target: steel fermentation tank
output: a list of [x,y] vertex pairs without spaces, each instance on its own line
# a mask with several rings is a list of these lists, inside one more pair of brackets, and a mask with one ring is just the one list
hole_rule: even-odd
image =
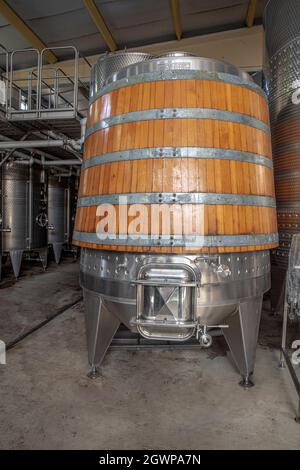
[[71,208],[70,193],[71,189],[70,184],[70,177],[59,176],[59,175],[50,175],[48,179],[48,195],[47,199],[48,215],[48,244],[52,246],[54,255],[55,261],[58,264],[61,258],[63,247],[65,245],[69,242],[70,232],[70,212]]
[[79,175],[75,174],[77,175],[72,175],[69,182],[69,207],[68,228],[68,244],[71,245],[72,243],[72,239],[73,233],[76,214],[77,199],[78,195],[79,179]]
[[2,245],[3,253],[9,253],[15,277],[19,276],[20,269],[23,253],[25,252],[28,258],[33,251],[37,254],[44,268],[47,266],[47,229],[45,172],[39,167],[31,166],[23,163],[13,162],[7,162],[2,167],[2,195],[1,199],[2,221]]
[[271,253],[272,273],[272,305],[275,310],[278,306],[278,301],[283,300],[284,280],[288,264],[288,260],[292,236],[300,231],[300,94],[300,2],[296,0],[270,0],[265,9],[264,18],[266,52],[265,69],[266,81],[270,108],[276,197],[279,235],[279,247]]
[[[258,235],[255,239],[260,247],[255,251],[246,248],[253,236],[221,237],[204,237],[199,243],[226,247],[238,240],[242,245],[234,251],[220,248],[214,253],[212,249],[203,249],[193,254],[172,254],[172,247],[176,242],[172,236],[166,243],[159,237],[155,246],[161,245],[161,252],[151,253],[151,247],[122,251],[122,247],[118,245],[118,251],[109,251],[109,243],[102,250],[96,235],[90,232],[80,232],[78,227],[85,224],[82,218],[81,206],[95,204],[94,200],[113,201],[111,196],[84,198],[79,196],[77,216],[73,238],[74,243],[82,247],[81,254],[80,278],[85,302],[89,361],[92,367],[91,374],[95,374],[120,323],[147,338],[183,341],[195,335],[203,346],[211,345],[210,327],[221,327],[243,379],[241,385],[252,386],[251,377],[253,372],[263,293],[270,289],[270,262],[268,249],[263,247],[276,246],[277,233]],[[233,86],[237,85],[263,96],[262,92],[249,76],[234,66],[220,61],[200,58],[178,53],[154,60],[148,60],[116,71],[104,81],[101,88],[94,89],[91,94],[91,108],[98,98],[116,90],[122,86],[135,86],[139,83],[162,81],[169,83],[179,80],[203,80],[206,84],[224,82]],[[255,166],[264,165],[272,169],[271,159],[249,152],[234,152],[210,148],[200,148],[195,151],[195,158],[212,158],[246,160]],[[189,148],[165,148],[143,149],[152,159],[169,157],[168,152],[174,157],[186,156]],[[170,203],[178,201],[178,194],[143,195],[141,199],[163,203],[165,198]],[[177,109],[166,110],[155,110],[156,119],[175,118],[182,117]],[[118,152],[118,160],[142,158],[143,151]],[[116,155],[105,153],[94,158],[98,162],[109,161]],[[236,113],[235,118],[238,123],[250,122],[246,116]],[[97,124],[98,129],[105,129],[109,120]],[[87,179],[81,174],[81,188],[85,187]],[[88,159],[84,164],[85,171],[91,164]],[[221,119],[232,120],[225,112]],[[86,139],[85,154],[87,159],[88,143]],[[208,115],[213,119],[219,119],[213,116],[214,110]],[[124,122],[122,115],[116,124]],[[217,200],[222,203],[219,194]],[[88,129],[92,124],[88,121]]]
[[77,200],[78,196],[79,178],[79,174],[72,174],[69,180],[68,192],[67,194],[68,198],[67,207],[68,205],[67,220],[67,242],[64,248],[64,251],[68,252],[73,254],[76,259],[79,253],[79,248],[73,245],[72,242],[74,226],[76,214]]

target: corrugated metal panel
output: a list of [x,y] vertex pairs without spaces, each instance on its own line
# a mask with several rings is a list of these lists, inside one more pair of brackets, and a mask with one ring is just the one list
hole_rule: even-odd
[[[7,2],[28,25],[48,46],[63,45],[75,45],[83,55],[104,52],[108,49],[90,16],[84,6],[82,0],[52,0],[48,2],[39,0],[7,0]],[[170,8],[170,0],[94,0],[104,18],[119,48],[140,46],[175,39],[175,35]],[[205,34],[209,32],[220,31],[244,26],[247,10],[248,0],[181,0],[180,5],[183,37]],[[0,22],[1,42],[9,49],[31,47],[14,28],[7,24],[6,18],[1,17],[0,11]],[[261,15],[267,0],[259,0],[257,10],[257,22],[261,23]],[[61,59],[69,58],[66,54],[57,52],[57,56]]]
[[7,3],[24,19],[29,19],[47,17],[61,14],[70,11],[82,8],[82,0],[53,0],[49,1],[41,0],[7,0]]

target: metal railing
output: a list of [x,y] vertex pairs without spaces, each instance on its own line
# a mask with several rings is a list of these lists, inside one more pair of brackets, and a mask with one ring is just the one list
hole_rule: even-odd
[[[17,120],[26,119],[30,120],[78,118],[78,89],[85,86],[79,79],[79,54],[76,48],[72,46],[61,46],[52,48],[45,48],[40,52],[36,49],[25,49],[15,50],[10,53],[9,68],[7,110],[7,119],[12,120]],[[60,66],[44,64],[45,54],[50,50],[58,50],[71,51],[73,56],[73,61],[68,64],[71,69],[69,74],[62,70]],[[23,54],[28,56],[29,52],[35,56],[35,65],[28,73],[27,78],[23,71],[17,71],[15,65],[17,55]]]
[[7,88],[9,69],[9,53],[5,46],[4,47],[1,43],[0,46],[0,59],[3,55],[4,57],[4,64],[5,62],[4,69],[2,66],[0,69],[0,79],[1,85],[0,83],[1,88],[0,92],[2,96],[2,100],[0,100],[0,108],[4,109],[6,113],[7,111],[8,106],[7,93]]

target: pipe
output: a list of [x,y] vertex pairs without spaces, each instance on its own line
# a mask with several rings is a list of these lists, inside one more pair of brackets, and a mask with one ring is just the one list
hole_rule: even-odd
[[72,166],[79,165],[82,163],[78,161],[80,160],[59,160],[49,161],[39,160],[32,157],[26,160],[19,160],[18,163],[21,164],[30,166],[34,164],[38,164],[42,166],[50,167],[61,166]]
[[[72,163],[77,166],[77,172],[80,171],[78,167],[81,163],[82,159],[74,161],[74,160],[64,161],[66,160],[61,160],[57,157],[38,149],[34,149],[31,153],[35,153],[41,156],[41,160],[37,159],[22,152],[17,150],[12,150],[5,155],[5,157],[0,162],[0,167],[5,163],[12,154],[14,154],[14,156],[19,158],[18,162],[19,164],[28,165],[36,164],[40,165],[44,165],[51,168],[55,169],[59,172],[61,171],[59,167],[63,165],[63,161],[65,166],[69,166],[69,162],[73,166]],[[0,139],[7,142],[11,141],[13,140],[8,137],[0,134]],[[57,159],[60,162],[56,168],[56,163]],[[50,161],[44,161],[47,157]]]
[[[52,160],[59,159],[58,157],[54,156],[43,151],[38,149],[35,149],[34,152],[42,157],[47,158]],[[26,158],[30,157],[28,155],[18,151],[14,150],[13,152],[15,156],[17,156],[20,158]],[[10,142],[14,140],[10,138],[1,134],[0,135],[0,141]],[[37,134],[37,132],[32,132],[32,134]],[[30,150],[32,149],[27,149]]]
[[67,148],[70,152],[72,147],[72,149],[76,151],[80,151],[82,150],[83,142],[84,144],[86,130],[87,118],[85,117],[80,120],[81,130],[81,136],[79,140],[70,139],[68,143],[67,142],[67,147],[69,147],[70,145],[71,148]]
[[[0,150],[5,150],[19,148],[19,149],[30,148],[42,148],[59,147],[63,147],[73,153],[81,149],[83,142],[84,138],[81,134],[81,138],[78,140],[66,138],[67,139],[54,139],[52,140],[48,139],[42,140],[20,141],[8,140],[7,138],[3,138],[0,142]],[[80,158],[78,154],[78,159]]]
[[[5,157],[1,160],[0,164],[0,168],[15,152],[16,154],[16,150],[14,149],[10,150],[12,151],[6,153]],[[24,135],[21,139],[21,141],[25,140],[27,138],[28,134],[28,133]],[[2,139],[7,141],[9,139]]]
[[[27,162],[31,161],[32,163],[31,164],[35,163],[43,166],[43,162],[46,163],[46,166],[51,166],[52,164],[54,169],[55,167],[56,160],[60,160],[59,158],[51,155],[40,150],[36,150],[33,152],[41,156],[41,160],[37,159],[33,157],[30,157],[30,155],[24,153],[16,150],[13,151],[14,156],[19,158],[21,160],[14,160],[19,163],[24,164],[30,164]],[[6,156],[11,156],[10,152],[0,161],[0,168],[7,160]],[[81,164],[81,161],[77,160],[76,159],[76,164],[77,166]],[[45,161],[45,158],[47,158],[51,161]]]
[[86,131],[87,119],[86,117],[80,120],[81,128],[81,135],[80,142],[83,143],[84,141]]
[[58,147],[62,147],[69,144],[69,139],[64,140],[60,139],[62,140],[50,140],[22,141],[14,141],[0,142],[0,150],[5,150],[19,148],[19,149],[34,148],[41,148]]
[[[85,118],[80,121],[81,125],[81,135],[80,139],[77,140],[73,139],[69,139],[65,146],[65,149],[69,152],[73,154],[81,161],[82,161],[80,152],[78,151],[81,151],[84,140],[85,134],[86,118]],[[49,130],[51,131],[46,131],[46,134],[48,138],[50,137],[51,139],[56,140],[64,139],[65,137],[64,135],[55,133],[53,130]]]
[[64,173],[62,172],[55,174],[51,175],[54,177],[57,177],[60,182],[61,180],[61,178],[66,177],[71,177],[73,173],[71,168],[69,171]]
[[41,164],[44,166],[70,166],[81,165],[81,162],[78,160],[73,160],[69,159],[71,160],[57,160],[52,162],[46,161],[42,162],[41,160],[40,164]]

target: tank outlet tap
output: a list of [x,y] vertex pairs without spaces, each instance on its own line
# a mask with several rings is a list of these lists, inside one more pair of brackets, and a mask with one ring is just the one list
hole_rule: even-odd
[[211,347],[212,343],[212,336],[207,333],[207,325],[201,326],[198,324],[196,328],[196,338],[199,342],[200,346],[204,348],[208,348]]

